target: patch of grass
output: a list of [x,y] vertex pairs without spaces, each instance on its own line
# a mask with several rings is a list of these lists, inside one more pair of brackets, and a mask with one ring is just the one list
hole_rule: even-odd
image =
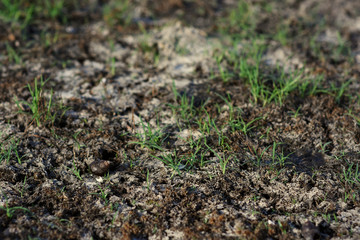
[[[260,45],[255,40],[249,47],[248,53],[239,56],[238,68],[238,72],[240,79],[244,79],[249,86],[251,94],[255,103],[262,102],[263,106],[273,102],[282,105],[290,93],[296,91],[301,85],[301,80],[303,76],[303,71],[301,70],[287,73],[283,67],[279,67],[270,73],[264,73],[260,71],[261,60],[264,48],[260,43]],[[306,85],[302,87],[306,89]]]
[[331,84],[330,91],[329,89],[330,94],[334,96],[337,103],[340,103],[340,101],[344,94],[347,90],[349,86],[352,81],[352,79],[349,80],[340,84],[341,85],[337,87],[334,83],[331,83]]
[[201,168],[205,165],[208,161],[205,160],[205,155],[207,154],[208,150],[205,148],[206,138],[199,138],[196,142],[193,138],[193,136],[189,136],[189,137],[186,142],[187,142],[190,148],[189,154],[186,155],[186,165],[188,169],[192,169],[193,167],[198,166]]
[[65,0],[55,0],[57,1],[49,0],[37,0],[33,1],[25,0],[0,0],[0,19],[6,22],[11,24],[11,27],[19,26],[21,30],[27,26],[36,19],[45,18],[55,20],[61,20],[61,22],[66,23],[67,21],[66,17],[63,13],[64,5]]
[[347,161],[346,162],[347,164],[348,165],[343,167],[343,171],[341,177],[342,181],[348,185],[348,186],[352,187],[356,186],[360,186],[360,177],[359,164],[357,163],[356,165]]
[[233,155],[226,156],[226,155],[224,152],[222,158],[219,153],[218,153],[210,147],[205,143],[205,146],[219,159],[219,163],[222,174],[225,174],[226,173],[227,165],[232,156]]
[[252,152],[255,156],[255,166],[260,167],[261,167],[263,161],[263,157],[266,152],[271,146],[269,146],[265,148],[261,151],[260,149],[255,149],[253,146],[253,150]]
[[274,37],[275,40],[279,41],[281,45],[286,46],[289,40],[288,39],[289,26],[285,24],[281,24],[277,26],[277,31]]
[[[26,26],[32,21],[34,10],[34,6],[35,5],[31,4],[24,8],[24,6],[23,6],[25,2],[24,0],[1,0],[0,3],[0,16],[1,20],[2,20],[9,23],[13,26],[16,24],[20,24],[20,28],[24,28]],[[22,22],[21,24],[19,23]]]
[[224,34],[231,34],[231,35],[243,38],[249,38],[253,36],[256,25],[256,16],[252,5],[247,1],[243,0],[239,0],[237,6],[231,10],[228,16],[221,21],[220,26],[220,31]]
[[[22,159],[27,155],[20,156],[19,151],[18,153],[19,140],[15,140],[14,138],[10,138],[10,139],[2,141],[0,145],[0,163],[4,160],[8,165],[11,159],[16,159],[16,161],[20,164],[22,163]],[[4,133],[0,133],[0,138],[1,136]]]
[[142,118],[140,118],[141,124],[142,130],[143,128],[143,133],[137,133],[136,136],[140,141],[133,141],[129,143],[132,144],[138,144],[143,147],[146,147],[153,150],[158,150],[163,151],[163,147],[161,146],[165,141],[167,139],[167,135],[162,132],[162,129],[153,129],[150,125],[143,122]]
[[322,74],[311,77],[304,77],[304,79],[298,86],[298,90],[300,94],[301,97],[311,96],[315,96],[316,94],[323,93],[327,93],[327,92],[322,86],[323,81],[324,83],[324,75]]
[[257,126],[253,125],[255,122],[262,119],[262,117],[259,117],[252,120],[248,122],[245,122],[241,115],[239,114],[238,118],[234,119],[234,120],[229,122],[229,126],[231,127],[232,132],[238,131],[239,130],[244,133],[245,136],[247,136],[250,131],[251,130]]
[[282,148],[281,153],[276,153],[276,150],[279,145],[284,144],[282,143],[273,142],[272,155],[272,164],[280,166],[280,168],[282,168],[286,165],[284,164],[290,163],[287,160],[290,156],[293,153],[289,153],[288,155],[285,155],[283,150]]
[[131,23],[132,17],[130,14],[130,1],[128,0],[118,0],[116,1],[110,1],[104,6],[103,11],[103,16],[104,20],[108,25],[112,27],[116,25],[124,26],[125,27],[127,26]]
[[107,205],[109,200],[107,198],[109,193],[106,191],[109,187],[109,186],[105,188],[101,188],[101,187],[102,186],[98,185],[100,192],[101,193],[90,193],[90,195],[98,195],[105,203],[105,205]]
[[174,96],[174,104],[167,104],[172,110],[174,116],[177,116],[186,123],[190,123],[191,119],[193,119],[195,116],[197,112],[194,106],[194,97],[189,98],[186,94],[181,94],[177,91],[174,80],[173,82],[172,89]]
[[[228,50],[224,49],[220,50],[214,57],[217,63],[219,77],[226,83],[231,79],[236,79],[236,76],[248,86],[251,94],[253,103],[257,104],[261,102],[263,106],[273,102],[282,106],[286,99],[292,94],[297,94],[304,98],[307,96],[313,96],[319,94],[328,94],[334,96],[336,102],[339,104],[346,92],[352,80],[351,79],[340,84],[331,83],[331,87],[325,87],[325,82],[324,75],[318,75],[312,76],[309,74],[305,74],[304,69],[290,70],[279,65],[271,69],[262,62],[262,57],[265,50],[265,39],[260,36],[256,38],[251,39],[249,43],[241,42],[237,39],[233,39],[233,49]],[[241,51],[235,50],[238,44],[242,46]]]
[[75,160],[73,160],[73,167],[71,168],[69,168],[73,173],[79,180],[83,180],[80,173],[80,169],[78,169],[75,163]]
[[43,81],[43,77],[40,77],[40,86],[38,83],[38,79],[35,77],[34,88],[31,87],[29,83],[27,86],[30,92],[32,99],[30,103],[25,101],[20,101],[15,96],[15,102],[19,110],[19,113],[24,113],[32,115],[32,120],[35,121],[36,125],[40,127],[45,124],[54,124],[55,120],[61,118],[66,112],[69,108],[63,106],[61,102],[57,104],[53,102],[53,92],[51,89],[49,99],[46,99],[44,95],[44,85],[49,80]]
[[8,60],[10,63],[22,64],[22,61],[21,57],[17,52],[10,44],[6,42],[6,48],[7,52]]
[[183,158],[179,158],[176,152],[175,149],[173,153],[166,154],[162,154],[160,157],[152,155],[151,156],[159,160],[172,169],[173,171],[171,178],[173,177],[175,173],[176,173],[180,174],[180,170],[185,168],[186,166],[182,164],[183,160]]
[[280,76],[276,79],[272,79],[273,81],[273,89],[271,90],[271,94],[269,100],[266,101],[269,102],[273,101],[278,104],[281,105],[283,104],[288,95],[298,89],[302,76],[303,78],[302,70],[298,71],[295,71],[289,74],[286,74],[284,69],[282,68],[280,71]]

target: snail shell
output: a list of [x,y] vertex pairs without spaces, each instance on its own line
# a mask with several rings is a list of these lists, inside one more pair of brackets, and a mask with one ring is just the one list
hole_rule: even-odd
[[111,161],[101,160],[94,160],[90,165],[90,169],[93,174],[100,176],[102,176],[109,170]]

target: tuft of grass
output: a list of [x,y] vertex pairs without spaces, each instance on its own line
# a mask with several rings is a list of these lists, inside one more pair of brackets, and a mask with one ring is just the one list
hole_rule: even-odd
[[342,181],[348,185],[351,188],[355,186],[359,187],[360,185],[360,177],[359,164],[357,163],[356,165],[347,161],[347,166],[344,166],[343,169],[341,177]]
[[239,130],[244,133],[245,136],[247,136],[250,131],[251,130],[257,126],[253,125],[256,121],[263,119],[263,117],[259,117],[252,120],[248,122],[245,122],[243,118],[242,118],[240,114],[237,119],[233,119],[235,120],[229,122],[229,126],[231,127],[232,132]]
[[239,0],[237,6],[229,13],[228,17],[224,18],[220,24],[220,31],[223,33],[230,34],[238,37],[245,38],[251,38],[254,34],[255,29],[256,25],[256,18],[254,10],[252,6],[248,1],[244,0]]
[[277,31],[274,37],[275,40],[279,41],[281,45],[286,46],[288,43],[289,42],[288,38],[289,30],[289,26],[285,24],[281,24],[277,26]]
[[260,167],[261,167],[262,163],[263,157],[266,152],[271,146],[269,146],[265,148],[260,152],[260,148],[259,150],[255,149],[255,147],[253,147],[253,152],[255,156],[255,166]]
[[[27,155],[20,156],[19,151],[18,153],[19,140],[16,141],[14,138],[10,138],[10,139],[2,141],[0,145],[0,163],[4,160],[8,165],[10,161],[10,160],[15,158],[18,163],[20,164],[22,163],[22,159]],[[1,136],[4,133],[0,133],[0,138]]]
[[347,90],[349,86],[352,81],[352,79],[349,79],[348,81],[341,83],[339,87],[338,87],[333,83],[331,83],[331,88],[330,86],[329,94],[335,97],[336,102],[339,104],[341,100],[341,99],[344,95],[344,94]]
[[11,63],[22,64],[22,60],[20,55],[17,52],[10,44],[6,42],[6,47],[8,58],[9,63]]
[[100,192],[101,193],[90,193],[90,195],[98,195],[105,203],[105,205],[108,205],[109,200],[107,198],[109,193],[106,191],[109,187],[108,185],[106,188],[102,188],[100,187],[102,186],[98,185]]
[[219,156],[221,155],[219,154],[205,143],[205,145],[219,160],[220,170],[221,168],[222,174],[225,174],[226,173],[227,165],[229,161],[232,156],[233,155],[230,155],[226,157],[225,153],[224,152],[223,157]]
[[[194,99],[193,95],[190,100],[186,94],[180,94],[177,90],[175,85],[175,81],[174,82],[173,80],[172,89],[174,96],[174,104],[167,104],[171,109],[173,113],[173,115],[185,122],[187,124],[191,123],[192,119],[193,119],[197,116],[196,115],[198,112],[194,105]],[[205,104],[201,107],[202,110]]]
[[132,144],[137,144],[143,147],[146,147],[153,150],[158,150],[163,151],[163,147],[161,146],[165,141],[167,139],[167,135],[162,132],[162,129],[155,129],[155,130],[149,125],[151,124],[145,124],[142,119],[143,118],[140,118],[142,129],[143,129],[143,133],[137,133],[136,136],[139,140],[140,141],[133,141],[129,143]]
[[63,23],[67,22],[66,16],[63,13],[64,6],[65,0],[55,0],[57,1],[49,0],[36,0],[32,1],[24,0],[0,0],[0,20],[5,22],[11,24],[11,27],[19,27],[21,29],[25,28],[36,19],[43,19],[43,18],[55,20],[59,20]]
[[173,153],[166,154],[162,154],[160,157],[152,155],[151,156],[161,161],[162,162],[166,165],[170,167],[173,171],[171,178],[177,173],[180,174],[180,170],[186,167],[186,166],[182,164],[183,160],[183,158],[179,158],[177,155],[176,151],[175,149]]
[[53,92],[51,89],[49,99],[44,98],[44,85],[49,80],[43,81],[43,77],[40,77],[40,84],[38,84],[38,79],[35,77],[34,88],[32,88],[29,83],[27,86],[30,92],[32,99],[30,103],[26,101],[20,101],[15,96],[15,102],[19,110],[19,113],[24,113],[29,114],[28,109],[30,110],[30,115],[32,115],[32,120],[35,121],[36,125],[40,127],[41,125],[49,123],[54,124],[55,120],[62,117],[66,112],[70,108],[67,108],[60,103],[56,105],[53,100]]
[[25,27],[32,21],[33,17],[34,10],[34,6],[32,3],[31,5],[24,8],[23,6],[25,1],[21,0],[1,0],[0,3],[0,19],[4,21],[5,22],[10,23],[12,27],[19,24],[21,29]]
[[74,158],[72,162],[73,166],[74,167],[70,168],[68,166],[68,170],[69,168],[73,173],[79,180],[83,180],[81,176],[81,170],[77,168],[76,163],[75,165],[75,161]]
[[[281,106],[291,94],[297,94],[304,98],[307,96],[313,96],[319,94],[328,94],[333,96],[339,105],[352,81],[351,79],[338,85],[332,82],[330,87],[325,87],[325,82],[324,75],[319,75],[311,76],[305,73],[304,69],[290,70],[278,65],[273,69],[269,70],[262,62],[262,57],[265,50],[264,38],[260,36],[256,38],[251,39],[249,43],[238,42],[238,39],[233,38],[233,48],[228,51],[224,49],[214,56],[218,69],[219,76],[225,84],[231,79],[236,79],[236,76],[248,86],[251,94],[253,103],[256,104],[260,103],[264,106],[273,102]],[[241,52],[234,50],[239,44],[243,46]],[[226,101],[229,106],[228,100]]]
[[104,6],[103,11],[103,16],[104,20],[108,25],[112,27],[116,25],[118,25],[126,27],[131,23],[132,17],[130,14],[130,0],[118,0],[116,1],[110,1]]

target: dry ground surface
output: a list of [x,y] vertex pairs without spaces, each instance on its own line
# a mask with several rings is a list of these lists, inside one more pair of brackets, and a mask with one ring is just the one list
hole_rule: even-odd
[[31,1],[23,0],[11,1],[1,0],[0,8],[0,239],[360,239],[360,104],[359,84],[360,58],[360,1],[340,0],[325,1],[305,0],[272,1],[142,0]]

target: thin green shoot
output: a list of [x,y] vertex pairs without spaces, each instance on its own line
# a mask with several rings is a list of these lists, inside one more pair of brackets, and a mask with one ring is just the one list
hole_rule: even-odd
[[360,177],[359,164],[350,163],[349,162],[347,167],[343,167],[343,171],[342,176],[343,181],[351,186],[355,185],[359,186],[360,182]]
[[185,166],[181,164],[182,160],[183,159],[178,158],[175,149],[174,152],[169,154],[163,154],[159,157],[152,155],[151,156],[159,160],[172,169],[173,169],[173,174],[172,172],[171,178],[173,177],[175,173],[176,173],[180,174],[180,170],[184,168]]
[[11,45],[6,42],[7,43],[5,43],[8,56],[8,59],[10,63],[16,62],[14,63],[18,64],[21,64],[22,62],[22,60],[20,56],[16,51],[15,49],[11,47]]
[[255,165],[258,167],[262,166],[261,165],[261,161],[262,163],[263,156],[266,152],[271,146],[268,146],[259,153],[255,148],[256,147],[253,147],[253,151],[255,154]]
[[81,171],[81,170],[77,168],[76,164],[74,159],[73,158],[72,165],[73,165],[72,168],[67,167],[69,168],[67,169],[70,169],[73,173],[79,180],[83,180],[80,173]]
[[6,216],[9,218],[12,218],[15,212],[15,211],[20,210],[27,212],[30,212],[30,210],[26,208],[19,206],[10,207],[8,203],[7,197],[6,194],[3,193],[4,197],[5,195],[6,202],[5,200],[5,204],[4,206],[0,206],[0,209],[6,212]]
[[108,198],[107,200],[108,192],[106,191],[109,187],[104,188],[104,189],[100,187],[102,186],[98,185],[99,189],[100,189],[100,193],[90,193],[90,195],[98,195],[105,203],[106,206],[108,203]]
[[247,136],[250,131],[257,126],[253,124],[259,120],[263,119],[263,117],[259,117],[252,120],[246,123],[243,118],[242,118],[240,114],[237,119],[234,120],[229,122],[229,124],[231,128],[232,132],[238,131],[239,130],[244,133],[245,136]]
[[129,143],[132,144],[138,144],[143,147],[146,147],[150,149],[163,151],[163,147],[160,146],[164,143],[163,142],[167,139],[167,137],[162,131],[162,129],[155,129],[155,130],[149,125],[151,124],[145,124],[142,119],[141,117],[140,119],[143,132],[144,133],[138,133],[136,134],[137,138],[141,141],[134,141]]
[[233,155],[231,155],[226,158],[225,153],[223,157],[222,157],[215,151],[211,148],[205,143],[204,143],[207,148],[216,155],[219,160],[220,167],[222,174],[225,174],[227,167],[227,165],[229,161],[232,156]]

